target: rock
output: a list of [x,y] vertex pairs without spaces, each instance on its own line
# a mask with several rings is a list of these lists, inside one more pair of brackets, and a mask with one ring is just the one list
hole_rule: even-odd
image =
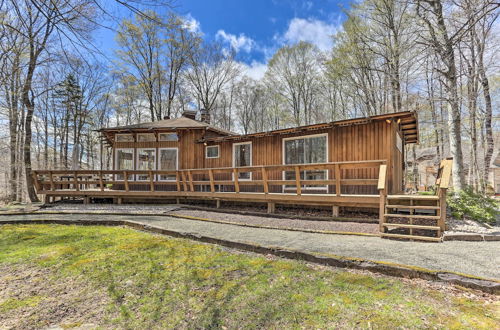
[[482,235],[476,234],[446,234],[442,237],[444,241],[451,241],[455,240],[456,241],[482,241],[484,240]]

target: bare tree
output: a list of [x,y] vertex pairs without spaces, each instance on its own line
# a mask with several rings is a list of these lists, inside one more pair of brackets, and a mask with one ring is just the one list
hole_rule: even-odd
[[204,44],[198,51],[192,53],[189,59],[190,68],[186,72],[186,79],[191,88],[194,95],[203,108],[211,114],[214,110],[217,99],[227,84],[239,74],[240,70],[234,59],[234,53],[228,50],[223,48],[221,44],[217,43]]

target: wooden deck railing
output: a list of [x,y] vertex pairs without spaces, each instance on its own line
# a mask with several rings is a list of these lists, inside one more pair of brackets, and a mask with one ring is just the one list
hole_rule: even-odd
[[[143,171],[137,170],[33,170],[35,187],[40,194],[64,190],[81,191],[103,191],[107,190],[138,191],[148,190],[152,192],[158,191],[161,186],[170,186],[176,191],[192,192],[197,191],[216,192],[216,186],[232,186],[235,193],[240,193],[243,186],[249,186],[260,187],[262,194],[272,194],[271,186],[294,186],[296,195],[305,193],[304,189],[313,189],[319,186],[327,187],[326,192],[340,197],[343,186],[372,186],[376,188],[380,183],[380,178],[375,178],[377,172],[382,173],[382,167],[386,171],[385,159],[365,161],[331,162],[327,163],[290,165],[272,165],[193,169],[185,169],[172,171],[150,170]],[[323,179],[309,179],[301,178],[301,171],[326,171]],[[283,173],[285,172],[293,173],[295,177],[291,179],[285,179]],[[251,173],[248,179],[239,178],[242,173]],[[162,181],[161,177],[169,177]],[[141,176],[142,180],[134,179]],[[328,189],[329,185],[333,189]]]

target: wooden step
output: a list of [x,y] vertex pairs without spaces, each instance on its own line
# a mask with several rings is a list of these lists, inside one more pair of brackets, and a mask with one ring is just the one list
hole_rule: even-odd
[[443,240],[439,237],[435,237],[417,236],[411,235],[395,234],[385,233],[381,233],[381,237],[398,238],[410,239],[417,240],[421,240],[437,242],[441,242]]
[[417,206],[403,205],[386,205],[386,208],[391,208],[410,209],[423,209],[434,210],[438,210],[441,208],[438,206],[420,206],[422,205]]
[[418,225],[402,224],[388,223],[384,223],[383,226],[388,227],[396,227],[414,229],[421,229],[436,230],[440,230],[440,227],[438,226],[432,226]]
[[385,217],[397,217],[404,218],[423,219],[432,219],[436,220],[440,219],[440,216],[436,216],[420,215],[415,215],[397,214],[384,214]]
[[427,200],[438,201],[439,199],[439,197],[438,196],[430,195],[387,195],[387,199],[390,200]]

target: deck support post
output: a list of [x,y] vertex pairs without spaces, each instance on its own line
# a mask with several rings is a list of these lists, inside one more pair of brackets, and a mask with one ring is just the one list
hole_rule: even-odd
[[216,207],[218,210],[221,206],[221,201],[222,200],[218,199],[216,201]]
[[267,213],[272,214],[270,213],[275,213],[275,203],[273,202],[268,202],[267,205]]
[[123,198],[119,197],[117,199],[117,204],[122,204],[123,202]]
[[332,206],[332,217],[337,218],[335,217],[339,217],[340,212],[338,211],[340,211],[340,207],[338,206]]
[[176,204],[180,204],[180,198],[176,198]]
[[90,200],[91,199],[87,196],[84,196],[83,203],[84,201],[84,205],[85,205],[89,204]]

